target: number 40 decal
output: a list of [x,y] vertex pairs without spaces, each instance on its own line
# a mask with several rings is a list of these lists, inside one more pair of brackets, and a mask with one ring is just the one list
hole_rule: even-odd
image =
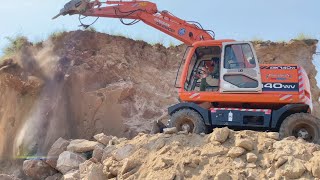
[[275,89],[279,89],[283,88],[283,84],[281,83],[267,83],[263,85],[265,86],[263,87],[268,88]]
[[286,84],[282,83],[265,83],[264,85],[263,83],[263,88],[266,90],[281,90],[279,91],[284,90],[297,90],[298,88],[298,84],[294,83],[284,83]]

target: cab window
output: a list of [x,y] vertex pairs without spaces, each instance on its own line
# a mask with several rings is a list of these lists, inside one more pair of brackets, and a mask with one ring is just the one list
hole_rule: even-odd
[[251,48],[249,44],[236,44],[232,45],[228,45],[225,47],[224,66],[225,69],[231,69],[250,68],[255,68],[256,66],[256,62]]
[[219,74],[220,70],[219,67],[219,62],[218,64],[216,68],[213,63],[213,59],[218,59],[218,63],[219,61],[220,63],[221,55],[221,50],[220,46],[205,46],[201,47],[198,47],[195,51],[189,65],[188,66],[188,72],[186,81],[185,86],[185,90],[190,91],[216,91],[218,87],[217,86],[219,85],[212,85],[211,81],[208,80],[204,87],[200,86],[205,83],[201,83],[203,78],[200,76],[204,73],[204,69],[206,69],[207,73],[211,76],[207,78],[205,79],[210,79],[210,77],[212,77],[211,79],[217,79],[216,81],[218,82],[219,77],[213,77],[215,72],[215,74]]

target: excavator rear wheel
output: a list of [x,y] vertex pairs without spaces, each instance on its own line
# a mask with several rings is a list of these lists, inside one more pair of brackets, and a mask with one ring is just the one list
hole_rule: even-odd
[[306,113],[298,113],[296,114],[291,115],[285,119],[281,125],[279,132],[281,138],[284,138],[290,136],[294,136],[297,138],[301,138],[309,142],[320,144],[320,120],[316,118],[310,114]]
[[169,127],[176,127],[178,131],[186,131],[190,133],[194,133],[198,134],[202,133],[206,133],[207,131],[206,125],[204,123],[203,119],[200,115],[200,114],[193,110],[189,109],[182,109],[172,114],[172,115],[169,122]]

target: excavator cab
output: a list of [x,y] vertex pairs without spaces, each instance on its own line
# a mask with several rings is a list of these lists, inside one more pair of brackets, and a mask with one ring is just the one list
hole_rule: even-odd
[[[256,55],[250,42],[224,42],[216,45],[192,47],[189,52],[189,60],[186,60],[185,68],[188,68],[186,79],[184,83],[184,87],[185,91],[203,92],[204,91],[218,91],[221,93],[244,93],[248,92],[253,93],[258,93],[262,92],[262,84],[259,63]],[[203,82],[204,73],[208,73],[208,78],[207,76]],[[219,64],[215,64],[213,60],[218,60]],[[204,81],[206,85],[205,89],[202,88]]]
[[223,44],[221,61],[220,70],[220,80],[221,84],[220,91],[221,93],[246,92],[254,93],[255,92],[259,93],[262,92],[262,84],[259,63],[252,44],[249,42],[225,42]]

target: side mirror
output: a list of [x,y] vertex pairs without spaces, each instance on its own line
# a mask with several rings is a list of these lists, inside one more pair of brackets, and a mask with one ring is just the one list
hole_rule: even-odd
[[255,63],[255,61],[253,57],[250,57],[247,59],[250,64],[254,65]]

